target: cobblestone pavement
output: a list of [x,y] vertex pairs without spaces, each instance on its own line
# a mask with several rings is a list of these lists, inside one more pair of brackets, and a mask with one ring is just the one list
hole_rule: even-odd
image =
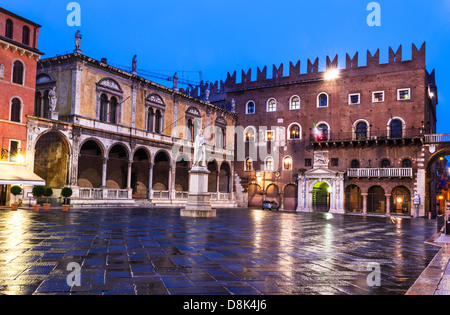
[[[178,210],[146,209],[72,209],[70,213],[55,211],[34,213],[28,210],[10,211],[2,210],[0,214],[0,294],[153,294],[158,295],[215,294],[226,295],[281,294],[285,295],[308,294],[405,294],[440,249],[423,243],[435,232],[435,221],[369,217],[346,215],[279,213],[257,210],[219,210],[216,219],[201,219],[181,218]],[[381,267],[381,287],[369,288],[367,278],[370,273],[367,268],[370,263],[378,263]],[[80,265],[81,286],[68,286],[67,278],[74,269],[67,270],[68,265],[73,262]]]

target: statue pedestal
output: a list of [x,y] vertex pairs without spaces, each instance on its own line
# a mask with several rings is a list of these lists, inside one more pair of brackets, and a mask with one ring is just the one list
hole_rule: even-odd
[[190,191],[188,197],[188,201],[184,209],[182,209],[180,213],[182,217],[205,218],[212,218],[216,217],[216,210],[212,209],[210,201],[210,195],[208,192],[208,175],[211,173],[204,167],[193,167],[190,172]]

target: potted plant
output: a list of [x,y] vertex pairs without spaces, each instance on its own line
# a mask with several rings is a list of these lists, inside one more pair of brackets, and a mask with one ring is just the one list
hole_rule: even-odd
[[17,211],[19,206],[19,204],[17,202],[17,196],[21,194],[22,192],[22,188],[19,186],[12,186],[10,190],[11,194],[15,196],[15,202],[11,204],[11,207],[13,211]]
[[73,192],[71,188],[67,187],[66,187],[61,190],[61,195],[64,199],[64,201],[62,207],[64,212],[65,212],[69,211],[70,205],[70,199],[68,199],[72,196]]
[[50,209],[51,204],[49,202],[49,196],[50,198],[53,194],[53,190],[49,187],[45,187],[44,190],[44,195],[46,198],[47,203],[44,203],[44,210],[46,211]]
[[[32,191],[33,196],[37,199],[36,200],[44,195],[44,187],[42,186],[35,186]],[[40,207],[41,206],[37,203],[36,205],[33,205],[33,211],[39,211]]]

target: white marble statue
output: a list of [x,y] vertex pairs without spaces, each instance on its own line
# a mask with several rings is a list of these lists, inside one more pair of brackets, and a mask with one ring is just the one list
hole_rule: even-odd
[[206,167],[206,140],[203,135],[203,130],[200,129],[197,134],[194,144],[194,157],[193,166]]

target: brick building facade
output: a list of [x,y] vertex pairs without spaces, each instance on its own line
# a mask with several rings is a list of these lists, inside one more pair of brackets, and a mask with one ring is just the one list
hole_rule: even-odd
[[0,8],[0,99],[0,146],[1,150],[0,161],[0,207],[10,203],[9,189],[10,185],[31,185],[41,181],[30,172],[25,169],[27,138],[27,116],[33,114],[36,80],[36,74],[37,62],[43,54],[38,49],[39,30],[41,26],[35,23],[4,9]]
[[[367,51],[367,63],[363,67],[358,63],[358,52],[353,58],[346,56],[345,68],[338,68],[338,55],[332,60],[327,57],[325,69],[319,69],[319,59],[308,61],[306,73],[300,73],[300,63],[290,64],[289,75],[284,76],[283,65],[273,67],[273,78],[267,78],[267,67],[257,70],[256,80],[252,80],[251,70],[242,71],[241,82],[236,81],[236,72],[229,74],[225,82],[218,82],[183,91],[191,96],[205,97],[204,91],[209,90],[212,103],[235,111],[238,115],[238,125],[242,127],[241,134],[237,134],[235,168],[248,194],[249,207],[260,207],[263,199],[276,200],[284,210],[374,213],[416,215],[416,210],[413,201],[416,194],[425,199],[425,156],[424,135],[436,133],[436,116],[437,94],[434,72],[427,72],[425,61],[425,44],[419,49],[413,44],[411,60],[402,60],[402,46],[395,53],[390,47],[388,63],[380,64],[378,50],[374,55]],[[425,206],[423,201],[419,207],[421,217],[425,214]]]

